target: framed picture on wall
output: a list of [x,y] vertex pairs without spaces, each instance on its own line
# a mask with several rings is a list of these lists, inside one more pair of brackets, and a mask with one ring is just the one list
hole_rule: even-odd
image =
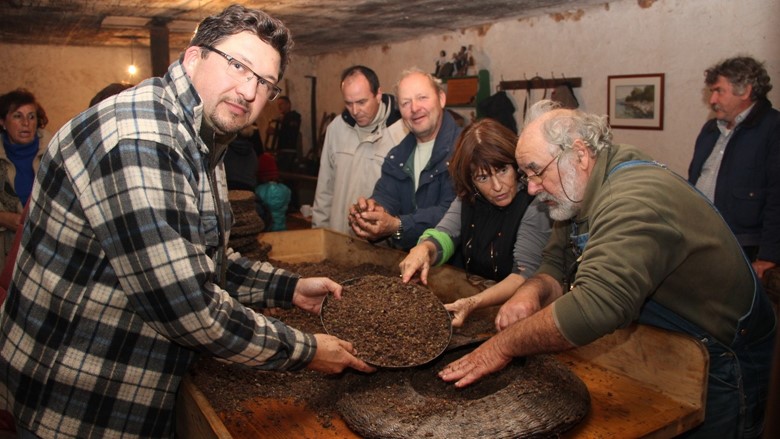
[[615,128],[658,130],[663,130],[664,94],[664,74],[623,75],[608,76],[608,114],[610,125]]

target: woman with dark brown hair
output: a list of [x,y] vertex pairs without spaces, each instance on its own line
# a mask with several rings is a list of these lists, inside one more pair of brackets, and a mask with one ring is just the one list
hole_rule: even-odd
[[16,229],[20,224],[23,207],[31,193],[34,179],[41,158],[49,140],[43,130],[48,121],[45,111],[32,93],[25,89],[19,88],[0,96],[0,136],[2,140],[2,148],[0,148],[0,268],[4,265],[5,257],[12,245]]
[[545,205],[533,200],[520,181],[514,156],[516,135],[497,121],[486,118],[470,124],[459,136],[449,167],[457,197],[436,227],[425,231],[407,257],[399,264],[403,281],[408,282],[418,271],[422,282],[426,285],[429,268],[452,260],[453,265],[462,265],[469,274],[474,274],[497,283],[477,295],[462,299],[445,306],[454,313],[453,326],[460,326],[473,310],[502,303],[508,299],[523,282],[535,272],[541,259],[541,251],[550,234],[550,224]]

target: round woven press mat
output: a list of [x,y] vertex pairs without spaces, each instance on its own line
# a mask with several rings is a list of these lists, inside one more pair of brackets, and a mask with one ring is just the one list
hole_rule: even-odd
[[367,438],[525,438],[555,437],[577,424],[589,412],[590,396],[584,383],[559,361],[549,356],[541,355],[515,360],[501,371],[488,376],[466,388],[457,389],[450,383],[443,382],[436,374],[448,364],[463,355],[464,351],[453,351],[443,356],[430,366],[399,371],[381,371],[369,376],[353,376],[337,405],[339,413],[351,429]]
[[340,300],[326,298],[321,309],[321,318],[323,326],[328,333],[353,343],[358,357],[370,364],[383,367],[396,368],[417,366],[430,362],[440,355],[448,345],[452,332],[450,315],[436,295],[430,290],[419,285],[402,283],[399,278],[379,275],[368,275],[343,282],[342,296]]

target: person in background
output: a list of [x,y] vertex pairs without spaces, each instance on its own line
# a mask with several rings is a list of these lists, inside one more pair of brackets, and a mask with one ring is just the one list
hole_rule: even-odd
[[454,314],[452,325],[459,327],[473,310],[504,303],[538,268],[542,250],[550,235],[550,220],[545,206],[524,191],[514,158],[514,153],[517,136],[494,119],[481,119],[465,128],[459,137],[449,167],[457,197],[436,227],[425,231],[420,238],[418,245],[411,249],[408,256],[399,264],[403,282],[409,282],[418,271],[422,282],[427,285],[427,276],[431,266],[442,265],[459,252],[467,272],[498,282],[476,295],[461,299],[444,306]]
[[[3,270],[0,280],[0,306],[5,301],[11,274],[15,266],[15,256],[22,224],[25,216],[22,198],[28,199],[35,173],[48,143],[48,136],[43,129],[49,121],[43,108],[37,101],[33,94],[21,88],[0,96],[0,135],[3,147],[0,153],[0,214],[0,266]],[[8,410],[0,409],[0,437],[3,432],[16,432],[13,416]]]
[[525,282],[498,311],[499,333],[462,358],[449,364],[440,373],[440,377],[460,388],[505,367],[514,357],[563,351],[587,344],[635,321],[690,335],[700,341],[709,352],[709,374],[704,422],[683,436],[710,438],[760,438],[777,320],[763,288],[734,235],[709,201],[683,179],[632,146],[613,144],[606,117],[557,107],[552,101],[544,100],[533,105],[517,145],[516,160],[528,183],[528,192],[548,205],[550,217],[557,221],[536,274]]
[[279,174],[277,165],[273,156],[269,153],[265,153],[258,157],[258,184],[254,191],[256,195],[262,202],[263,206],[269,210],[272,220],[270,226],[269,231],[281,231],[286,230],[286,217],[291,197],[291,189],[284,184],[279,182]]
[[115,95],[125,90],[134,86],[133,84],[122,82],[124,83],[112,83],[108,85],[102,89],[90,100],[89,107],[93,106],[99,103],[107,98]]
[[368,67],[357,65],[345,69],[341,76],[341,90],[345,106],[340,118],[334,120],[327,128],[320,164],[312,213],[312,227],[327,228],[346,234],[351,232],[347,217],[351,203],[360,197],[369,197],[381,173],[382,164],[389,150],[397,145],[408,134],[393,96],[382,92],[376,73]]
[[440,78],[442,77],[441,72],[444,66],[448,61],[446,52],[445,50],[441,50],[438,57],[434,60],[435,68],[433,76]]
[[221,155],[236,133],[256,120],[264,105],[280,94],[277,85],[287,67],[292,40],[283,23],[258,10],[233,5],[201,22],[188,46],[163,78],[152,78],[113,98],[112,105],[95,105],[72,119],[58,132],[44,155],[30,202],[16,270],[0,318],[0,399],[12,409],[21,437],[172,437],[176,397],[182,378],[201,355],[214,356],[249,367],[271,370],[309,369],[333,374],[350,367],[366,372],[374,369],[355,357],[353,345],[330,335],[305,333],[250,309],[296,306],[316,315],[326,294],[341,295],[341,286],[328,278],[303,278],[263,262],[254,262],[240,256],[227,246],[232,218]]
[[461,46],[460,51],[453,56],[456,74],[456,76],[466,76],[468,65],[468,57],[469,55],[466,46]]
[[767,94],[772,88],[769,75],[762,63],[750,57],[740,56],[725,60],[705,70],[705,82],[710,92],[709,104],[716,117],[705,123],[698,136],[688,172],[689,181],[712,201],[731,228],[761,279],[766,271],[780,263],[780,113],[767,98]]
[[301,116],[298,112],[292,109],[292,105],[288,96],[280,96],[277,102],[277,106],[279,111],[279,116],[274,120],[269,128],[269,136],[272,136],[272,142],[270,142],[272,149],[276,154],[278,165],[280,170],[286,172],[294,172],[300,156],[299,146],[300,140]]
[[4,147],[0,151],[0,211],[0,267],[4,266],[6,257],[13,243],[15,232],[21,225],[22,211],[32,191],[33,182],[42,157],[48,145],[49,138],[44,129],[48,122],[45,110],[32,93],[25,89],[19,88],[0,96],[0,135]]
[[263,145],[256,125],[253,123],[240,131],[232,142],[228,146],[225,154],[224,161],[225,171],[229,190],[246,190],[254,192],[258,182],[259,162],[259,158],[263,153]]
[[372,241],[387,239],[391,247],[408,250],[415,246],[418,239],[427,228],[435,227],[456,197],[447,167],[457,138],[461,130],[445,109],[446,96],[439,79],[415,67],[404,72],[396,88],[402,119],[410,132],[400,143],[389,152],[382,166],[382,173],[374,188],[371,198],[359,197],[351,207],[348,219],[352,229],[357,236]]
[[[228,146],[223,160],[227,182],[228,191],[250,191],[253,195],[258,185],[259,165],[259,160],[264,150],[257,126],[255,123],[242,129]],[[270,210],[259,197],[255,196],[255,209],[263,223],[263,230],[270,230],[272,219]]]

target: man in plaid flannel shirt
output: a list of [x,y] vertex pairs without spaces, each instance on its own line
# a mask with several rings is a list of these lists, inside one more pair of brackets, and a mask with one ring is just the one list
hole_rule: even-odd
[[255,120],[266,103],[279,95],[277,84],[285,70],[292,41],[283,23],[260,12],[235,5],[202,21],[188,48],[163,78],[152,78],[76,116],[54,137],[42,162],[34,188],[15,275],[0,319],[0,397],[14,414],[21,437],[164,437],[173,435],[174,401],[181,379],[199,355],[211,355],[253,367],[278,370],[311,369],[333,374],[350,367],[363,371],[374,370],[355,357],[352,345],[329,335],[304,333],[245,307],[299,307],[316,314],[326,293],[340,296],[341,287],[328,278],[302,278],[267,264],[245,260],[226,246],[232,220],[222,160],[227,145],[235,133]]

